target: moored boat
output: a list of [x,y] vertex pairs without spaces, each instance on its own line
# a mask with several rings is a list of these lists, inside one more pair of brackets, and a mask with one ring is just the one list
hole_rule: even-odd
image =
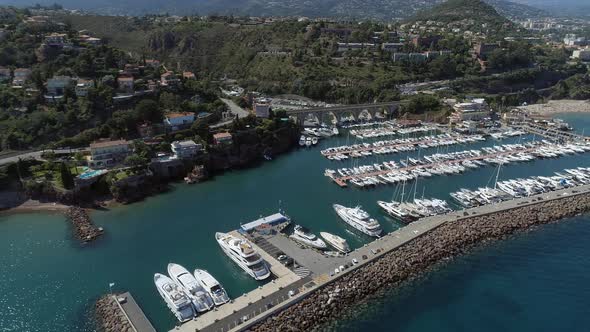
[[300,225],[296,225],[294,229],[294,233],[288,237],[298,242],[311,247],[322,250],[327,248],[327,247],[324,241],[318,238],[315,234],[311,233],[308,229]]
[[346,240],[336,235],[330,233],[324,232],[320,232],[320,236],[330,245],[339,251],[339,252],[346,253],[350,252],[350,248]]
[[217,280],[209,273],[205,270],[195,269],[194,276],[199,283],[208,293],[214,301],[215,305],[219,306],[226,303],[230,300],[225,290]]
[[226,233],[217,232],[215,235],[216,240],[226,255],[252,277],[257,280],[263,280],[270,277],[270,271],[267,264],[248,241]]
[[168,274],[180,287],[191,300],[197,312],[204,312],[210,310],[214,305],[213,299],[211,297],[199,283],[195,277],[186,269],[181,265],[173,263],[168,263]]
[[154,276],[154,282],[159,293],[175,316],[181,322],[185,322],[193,318],[196,314],[190,299],[172,279],[160,273],[156,273]]

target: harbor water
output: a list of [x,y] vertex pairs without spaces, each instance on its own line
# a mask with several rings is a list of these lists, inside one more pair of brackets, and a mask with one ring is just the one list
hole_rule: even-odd
[[[322,174],[325,168],[350,167],[351,161],[341,162],[330,161],[320,155],[319,149],[354,142],[351,135],[321,141],[319,147],[297,150],[255,168],[229,172],[197,185],[178,184],[168,193],[149,198],[142,202],[92,213],[93,222],[107,230],[104,237],[84,248],[72,238],[70,227],[63,216],[47,213],[0,215],[0,274],[6,281],[0,285],[0,331],[94,331],[88,315],[97,297],[110,291],[109,283],[115,283],[113,291],[130,291],[159,332],[174,328],[175,320],[156,290],[152,280],[155,272],[165,273],[168,262],[180,263],[192,271],[196,267],[208,270],[223,284],[231,297],[236,297],[260,285],[224,256],[213,237],[215,232],[236,229],[241,224],[278,211],[279,207],[299,223],[316,232],[325,231],[345,237],[354,249],[372,240],[347,228],[332,209],[332,204],[361,205],[390,233],[402,224],[386,217],[376,205],[376,200],[390,200],[400,189],[393,186],[381,186],[371,190],[341,189]],[[569,308],[569,315],[559,317],[573,324],[576,317],[581,324],[588,317],[574,314],[588,307],[588,296],[578,296],[589,289],[581,281],[569,285],[567,273],[590,272],[590,262],[583,256],[590,248],[586,240],[590,230],[585,215],[565,224],[544,226],[536,233],[522,235],[458,259],[426,280],[389,298],[393,300],[371,302],[370,310],[361,312],[358,319],[339,327],[345,330],[383,329],[388,326],[413,331],[434,329],[451,331],[480,329],[481,320],[472,315],[477,307],[489,320],[496,319],[496,325],[489,324],[484,328],[503,327],[523,316],[516,328],[552,327],[554,316],[543,314],[550,309],[557,313]],[[451,176],[440,176],[409,183],[404,189],[405,195],[431,197],[450,200],[448,193],[460,189],[481,187],[494,182],[497,170],[490,166]],[[590,165],[590,153],[505,165],[500,169],[499,180],[547,174],[570,167]],[[436,148],[422,151],[358,159],[360,165],[386,160],[397,160],[434,153]],[[449,147],[439,151],[457,151],[533,139],[528,136]],[[578,128],[590,128],[590,117],[582,114],[568,114],[559,116]],[[541,300],[547,296],[550,300],[544,307]],[[549,254],[543,255],[543,248],[550,249]]]

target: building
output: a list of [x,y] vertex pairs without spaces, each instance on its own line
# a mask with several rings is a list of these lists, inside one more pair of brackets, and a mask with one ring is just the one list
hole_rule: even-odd
[[89,35],[83,34],[78,37],[78,41],[81,43],[83,43],[94,46],[100,45],[102,42],[103,41],[99,38],[93,37]]
[[168,127],[173,130],[177,130],[185,128],[190,126],[195,120],[195,114],[191,112],[181,112],[177,113],[169,113],[165,115],[164,124]]
[[18,68],[14,70],[14,76],[12,84],[14,86],[23,86],[30,78],[32,73],[31,69],[27,68]]
[[563,43],[564,41],[565,46],[584,46],[588,44],[588,43],[585,37],[578,37],[577,35],[573,34],[567,34],[564,38]]
[[495,43],[479,43],[474,46],[474,57],[479,59],[486,60],[487,58],[492,52],[500,47],[499,44]]
[[403,48],[404,44],[405,43],[391,43],[387,42],[382,44],[382,50],[388,52],[397,52],[401,50]]
[[182,77],[183,75],[183,78],[188,80],[192,79],[196,79],[196,75],[192,72],[188,71],[184,71]]
[[572,56],[573,59],[579,59],[582,61],[590,61],[590,48],[588,48],[584,49],[574,50]]
[[140,137],[143,138],[148,138],[153,136],[154,134],[154,128],[150,123],[146,122],[141,124],[140,123],[137,127],[137,130]]
[[479,121],[490,116],[490,110],[488,105],[484,98],[474,98],[467,102],[457,103],[453,105],[454,112],[450,117],[450,122],[455,123],[463,121]]
[[44,44],[50,46],[59,47],[63,47],[67,42],[67,34],[53,33],[44,37]]
[[227,132],[223,132],[221,133],[217,133],[213,135],[214,143],[216,145],[230,145],[234,142],[233,141],[231,133]]
[[125,63],[123,72],[127,74],[126,76],[132,76],[139,75],[140,73],[140,69],[138,65],[136,64],[126,64]]
[[174,141],[171,145],[171,149],[174,155],[178,158],[183,159],[192,158],[198,155],[203,149],[202,144],[198,144],[191,140],[186,140],[184,141]]
[[94,87],[94,81],[92,80],[82,79],[78,79],[75,89],[76,96],[81,97],[86,97],[88,94],[89,89]]
[[254,105],[254,109],[256,117],[263,118],[268,118],[270,113],[270,104],[265,100],[260,102],[256,102]]
[[2,82],[9,81],[11,78],[11,71],[9,68],[1,67],[0,68],[0,82]]
[[131,76],[121,76],[117,78],[118,89],[123,92],[132,93],[134,90],[134,78]]
[[71,87],[74,81],[71,77],[67,76],[55,76],[52,78],[47,80],[47,96],[45,97],[49,97],[52,99],[59,98],[63,97],[65,90]]
[[175,87],[179,85],[180,83],[180,79],[178,79],[174,73],[170,71],[167,72],[161,75],[160,85],[166,87]]
[[129,143],[125,140],[118,140],[114,141],[108,140],[101,140],[90,144],[90,155],[88,159],[88,167],[97,168],[112,166],[124,160],[130,152]]
[[146,59],[145,62],[145,66],[148,67],[154,68],[156,69],[160,67],[160,62],[159,60],[151,59]]
[[337,43],[338,48],[337,52],[342,52],[360,50],[372,50],[375,48],[375,44],[371,43]]

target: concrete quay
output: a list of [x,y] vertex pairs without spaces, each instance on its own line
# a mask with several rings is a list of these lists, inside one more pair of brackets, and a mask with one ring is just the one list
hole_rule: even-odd
[[[254,317],[275,305],[279,304],[288,298],[288,292],[297,290],[312,279],[307,278],[302,279],[266,252],[257,246],[254,242],[250,241],[255,249],[270,266],[270,270],[275,279],[255,289],[236,298],[232,299],[232,301],[203,314],[198,316],[192,320],[174,328],[170,331],[227,331],[234,328],[242,322]],[[238,231],[232,231],[228,233],[239,238],[245,238]]]
[[[135,332],[156,332],[155,328],[154,328],[141,309],[133,297],[130,292],[126,292],[118,295],[113,295],[114,300],[116,301],[120,308],[127,318]],[[119,299],[124,299],[123,301],[119,301]]]
[[[490,205],[456,211],[443,215],[423,218],[373,241],[343,257],[327,257],[313,250],[301,248],[286,237],[279,235],[268,238],[269,242],[290,256],[298,263],[310,269],[312,273],[310,277],[301,279],[295,276],[293,272],[283,266],[265,251],[255,247],[271,266],[271,271],[283,276],[271,282],[217,309],[201,316],[170,331],[241,331],[249,328],[301,301],[318,290],[376,260],[380,257],[396,249],[449,222],[478,217],[558,199],[590,193],[590,185],[586,185],[533,196],[521,198]],[[347,264],[349,267],[337,273],[333,270]],[[293,296],[288,295],[288,290],[296,290]],[[358,263],[352,265],[352,259],[356,259]]]

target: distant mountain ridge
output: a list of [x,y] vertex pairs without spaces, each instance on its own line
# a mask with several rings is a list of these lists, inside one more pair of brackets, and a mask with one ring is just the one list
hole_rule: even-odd
[[[168,13],[172,15],[180,15],[197,14],[206,15],[215,14],[226,15],[277,16],[336,17],[346,19],[369,19],[387,21],[408,18],[415,14],[419,11],[441,3],[442,0],[300,0],[200,0],[195,1],[187,0],[128,0],[124,1],[112,0],[88,0],[84,1],[72,0],[56,1],[66,8],[85,10],[101,14],[116,15],[139,15]],[[516,13],[525,17],[544,15],[542,11],[526,5],[502,0],[488,0],[487,2],[496,8],[500,13],[507,14]],[[48,5],[55,3],[55,0],[0,0],[0,5],[7,5],[28,6],[37,3]]]

